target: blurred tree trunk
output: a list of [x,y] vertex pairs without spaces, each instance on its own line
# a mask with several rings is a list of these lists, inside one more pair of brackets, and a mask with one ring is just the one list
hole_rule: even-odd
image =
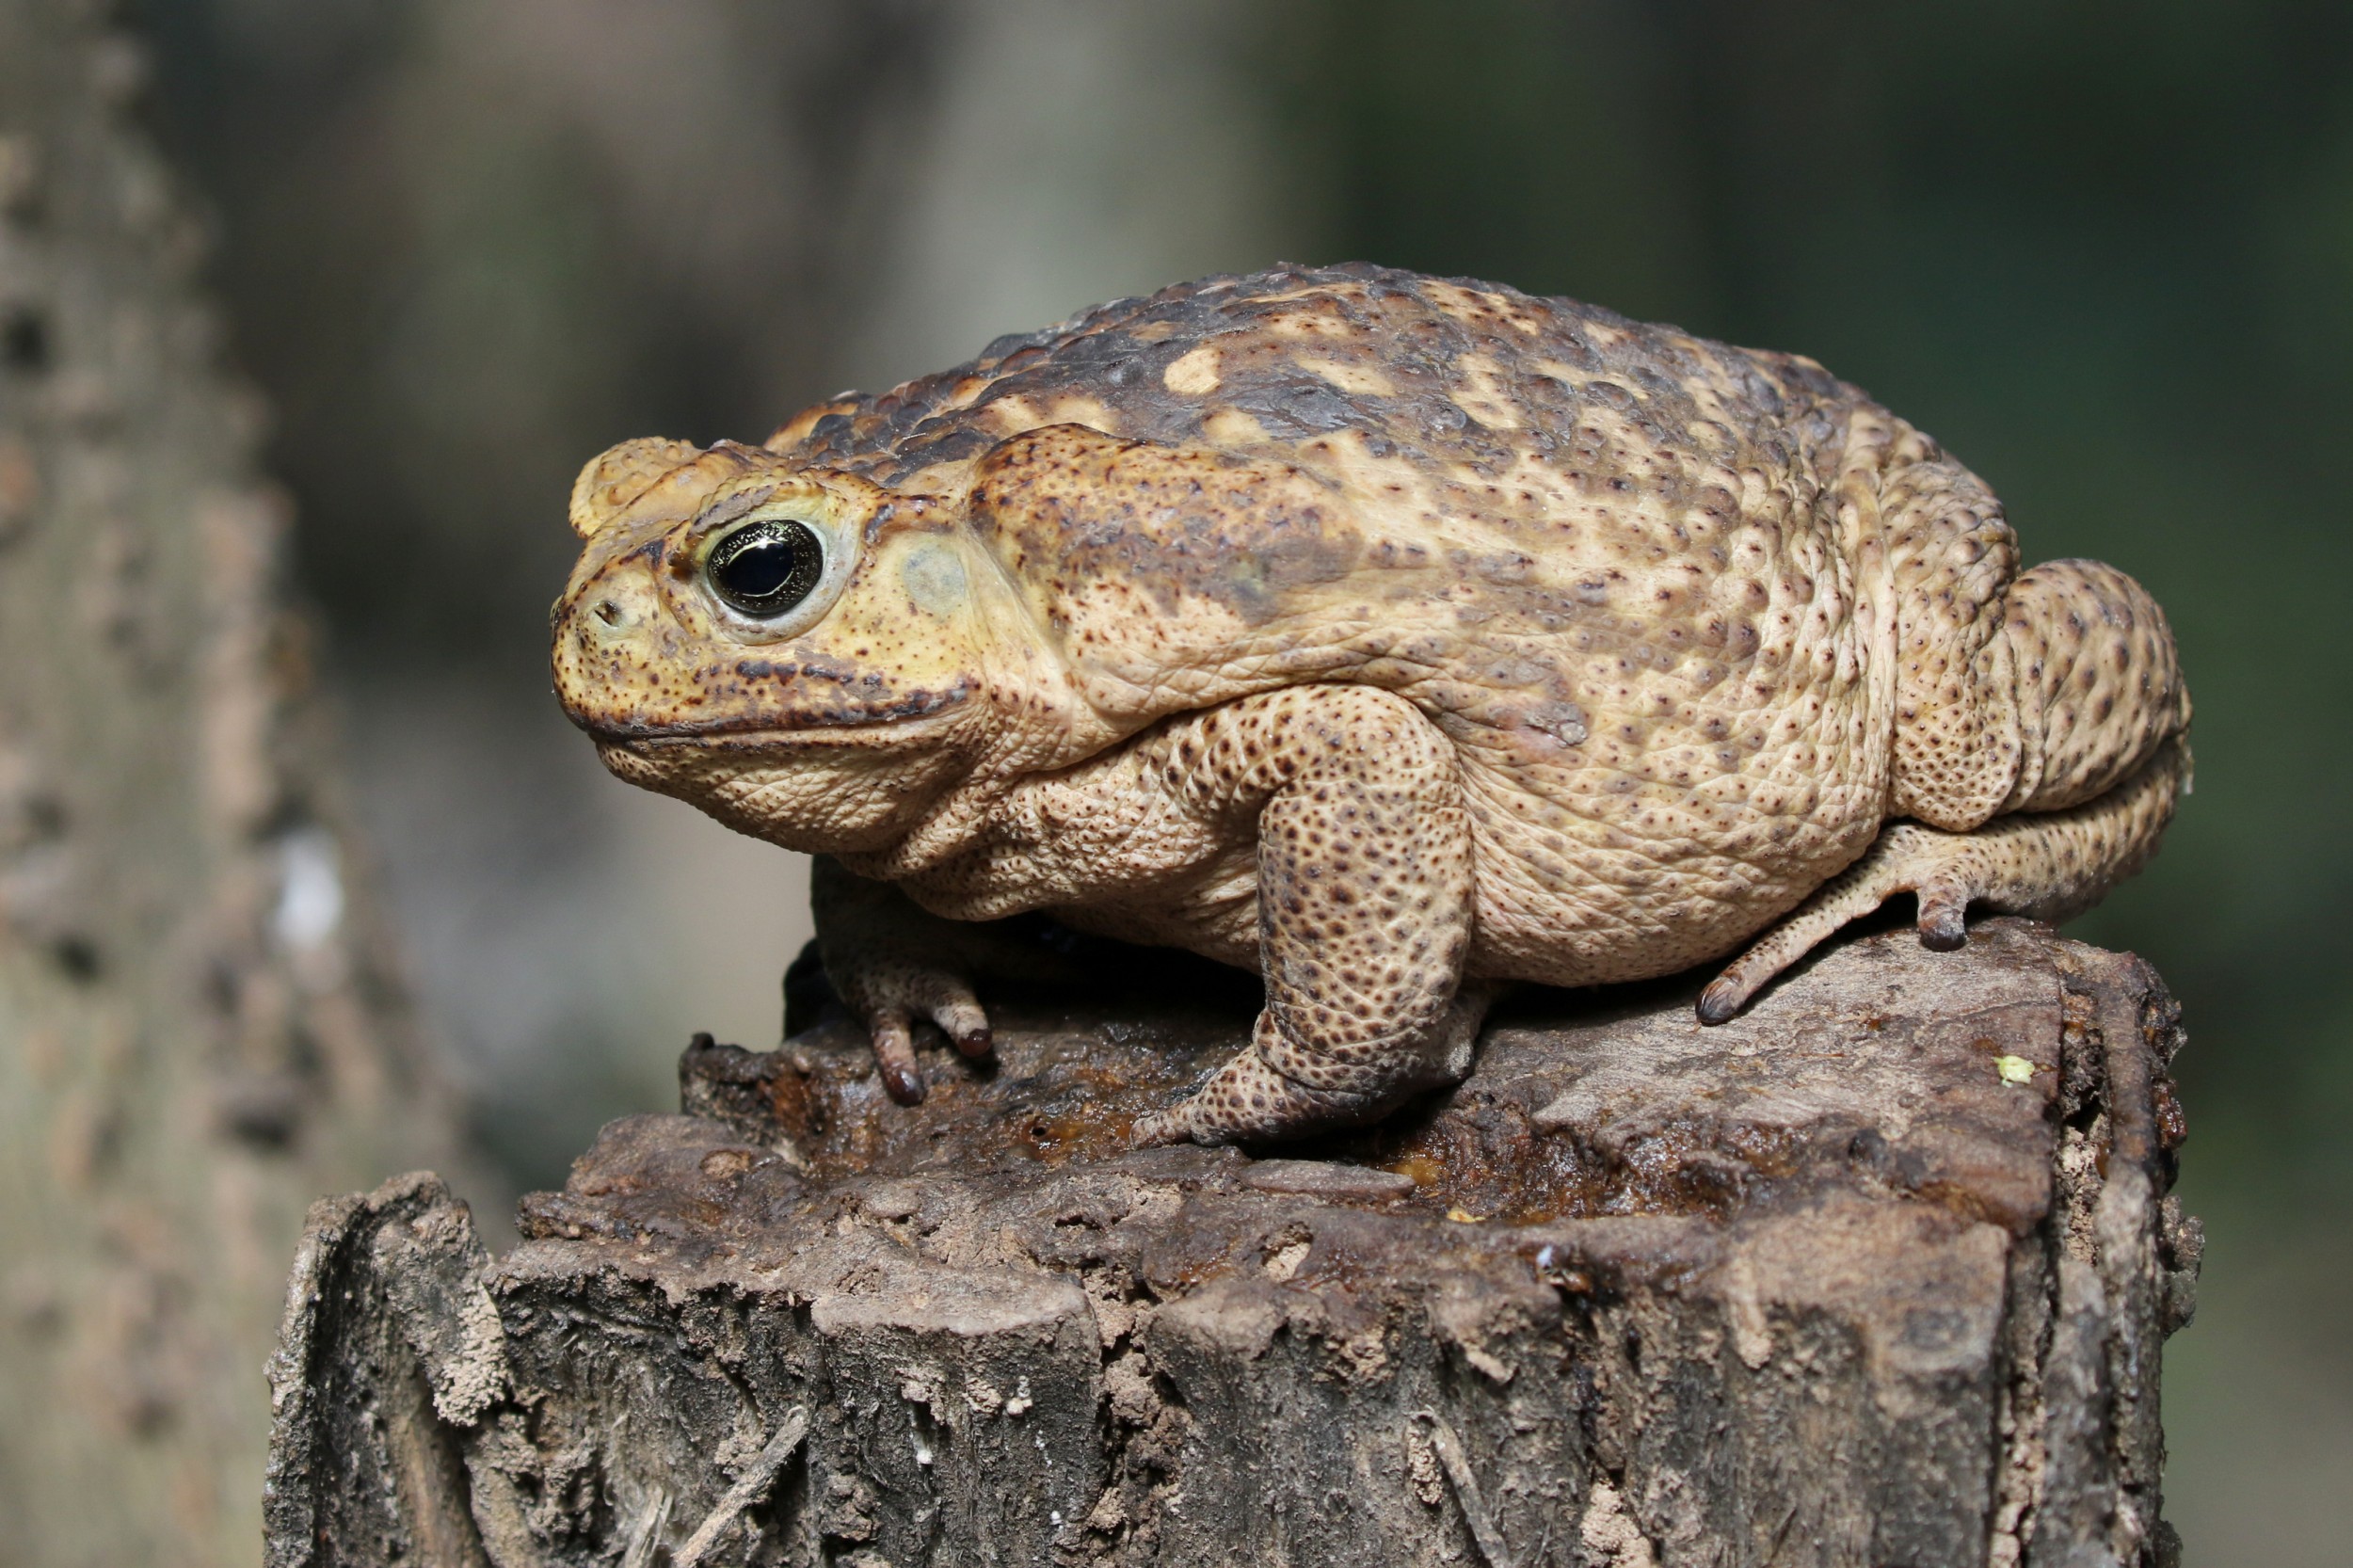
[[310,1198],[449,1156],[450,1106],[417,1048],[356,882],[317,710],[305,695],[303,626],[283,604],[278,561],[285,506],[256,471],[257,403],[220,365],[218,325],[194,280],[201,233],[129,110],[146,73],[146,56],[91,3],[0,0],[0,1554],[9,1564],[249,1562],[258,1547],[262,1456],[269,1417],[262,1375],[287,1265]]

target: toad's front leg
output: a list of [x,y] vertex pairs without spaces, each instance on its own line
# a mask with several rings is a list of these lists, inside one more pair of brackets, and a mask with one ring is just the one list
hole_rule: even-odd
[[1153,740],[1163,786],[1179,791],[1195,809],[1256,822],[1259,951],[1268,997],[1249,1048],[1215,1073],[1193,1096],[1136,1125],[1137,1142],[1216,1144],[1286,1139],[1374,1118],[1417,1090],[1463,1077],[1487,996],[1459,987],[1473,927],[1473,863],[1469,825],[1450,746],[1426,717],[1401,697],[1367,688],[1330,686],[1290,688],[1186,718]]

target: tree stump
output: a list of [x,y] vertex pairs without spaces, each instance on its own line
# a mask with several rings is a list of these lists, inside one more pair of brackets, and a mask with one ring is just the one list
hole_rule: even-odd
[[1846,942],[1721,1029],[1696,1027],[1690,983],[1527,998],[1490,1026],[1472,1079],[1379,1128],[1259,1160],[1232,1149],[1126,1149],[1128,1124],[1239,1047],[1251,1000],[1206,980],[1112,1001],[1000,1000],[994,1071],[928,1053],[933,1096],[915,1111],[886,1103],[861,1040],[837,1017],[760,1054],[698,1040],[681,1061],[684,1112],[612,1123],[560,1192],[524,1200],[521,1246],[494,1261],[442,1183],[419,1175],[314,1209],[272,1373],[278,1418],[267,1506],[272,1565],[357,1562],[935,1564],[2066,1564],[2168,1562],[2177,1555],[2160,1517],[2159,1344],[2189,1314],[2200,1235],[2166,1194],[2182,1125],[2164,1069],[2180,1038],[2176,1010],[2146,966],[2000,920],[1945,956],[1894,930]]

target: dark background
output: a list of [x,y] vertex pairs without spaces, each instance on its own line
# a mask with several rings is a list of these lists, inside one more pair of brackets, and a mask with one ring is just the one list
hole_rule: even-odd
[[2353,750],[2353,698],[2338,650],[2353,573],[2353,8],[2339,3],[1455,3],[1000,0],[984,5],[695,0],[148,0],[158,129],[218,216],[217,275],[242,360],[277,407],[276,464],[299,504],[298,548],[412,975],[472,1098],[484,1145],[517,1184],[549,1183],[604,1116],[665,1105],[674,1050],[692,1028],[768,1043],[777,969],[806,927],[799,864],[606,780],[546,697],[543,616],[573,553],[561,502],[578,463],[624,435],[759,438],[802,402],[946,366],[993,336],[1200,272],[1355,257],[1572,295],[1724,339],[1810,353],[1940,438],[2003,495],[2031,560],[2089,553],[2136,573],[2169,610],[2197,696],[2198,784],[2155,866],[2075,930],[2153,959],[2187,1006],[2185,1198],[2212,1234],[2201,1319],[2169,1351],[2169,1500],[2193,1562],[2343,1563],[2343,1496],[2353,1479],[2352,961],[2353,823],[2340,807]]

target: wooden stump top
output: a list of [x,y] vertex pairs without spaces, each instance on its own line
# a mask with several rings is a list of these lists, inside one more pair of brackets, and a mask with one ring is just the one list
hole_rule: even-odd
[[271,1561],[328,1563],[434,1542],[500,1566],[624,1560],[809,1563],[2030,1562],[2160,1560],[2156,1348],[2187,1312],[2197,1234],[2163,1196],[2181,1128],[2162,1067],[2179,1038],[2172,1006],[2144,966],[2004,920],[1945,956],[1895,931],[1841,945],[1728,1026],[1701,1030],[1687,984],[1530,998],[1497,1016],[1467,1082],[1377,1128],[1256,1159],[1233,1149],[1127,1149],[1128,1128],[1242,1043],[1250,999],[1224,984],[1112,1003],[1000,1002],[994,1067],[928,1054],[931,1098],[912,1111],[885,1101],[863,1042],[837,1019],[766,1053],[697,1043],[681,1061],[684,1114],[634,1116],[608,1126],[560,1192],[524,1200],[521,1247],[493,1262],[440,1184],[418,1176],[316,1211],[278,1361]]

